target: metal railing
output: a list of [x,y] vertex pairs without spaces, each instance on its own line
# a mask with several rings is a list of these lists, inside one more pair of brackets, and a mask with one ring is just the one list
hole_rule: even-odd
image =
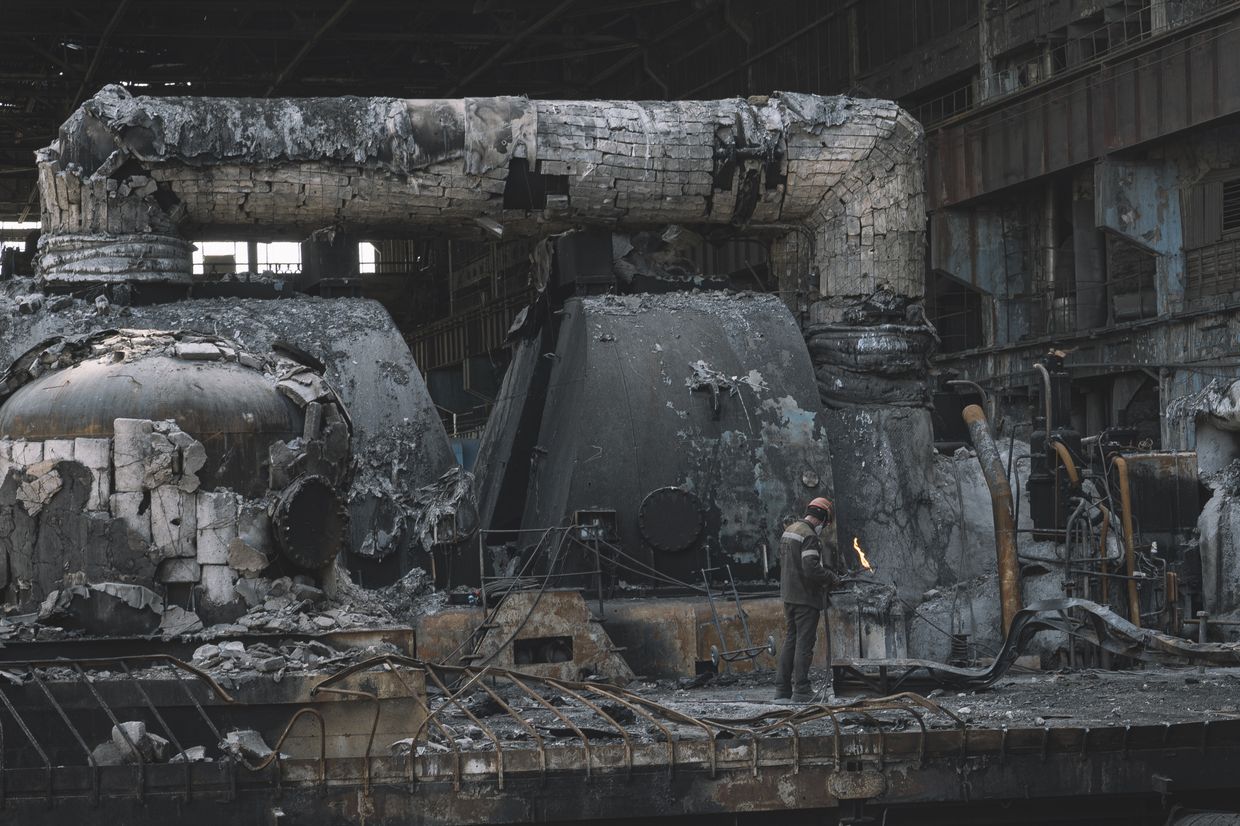
[[[127,758],[136,774],[132,790],[139,800],[147,792],[146,777],[150,765],[117,714],[121,710],[127,718],[136,712],[181,755],[187,749],[144,685],[143,671],[159,667],[159,676],[173,681],[195,711],[197,719],[219,743],[222,734],[190,687],[196,683],[210,691],[208,696],[230,704],[237,701],[206,672],[169,655],[141,655],[109,658],[0,661],[0,671],[9,682],[34,690],[15,693],[18,703],[10,695],[11,688],[0,688],[0,809],[4,806],[6,785],[3,778],[7,771],[41,768],[47,775],[46,790],[50,800],[54,790],[53,774],[65,766],[87,766],[92,772],[92,796],[98,798],[100,766],[90,745],[86,723],[106,720],[126,744]],[[81,688],[70,707],[59,696],[65,683]],[[183,761],[185,799],[192,796],[191,780],[192,762]],[[6,725],[10,720],[22,737],[16,739]],[[104,692],[113,695],[111,704],[105,699]]]
[[[490,667],[477,668],[441,665],[402,657],[384,656],[349,667],[320,684],[315,690],[328,690],[329,683],[368,669],[407,667],[424,669],[434,692],[422,705],[424,718],[407,743],[406,768],[408,782],[451,780],[454,791],[460,791],[468,762],[476,779],[490,779],[476,774],[483,763],[502,791],[513,755],[536,750],[536,771],[545,778],[554,761],[558,770],[580,770],[588,779],[597,770],[634,772],[636,747],[650,743],[650,736],[666,750],[665,767],[673,775],[679,765],[706,765],[712,778],[718,773],[718,743],[738,738],[748,741],[756,774],[759,741],[776,736],[793,740],[791,771],[798,774],[801,768],[799,744],[808,726],[831,736],[834,765],[841,766],[845,758],[844,738],[865,731],[875,732],[879,761],[896,757],[885,752],[885,735],[914,726],[920,733],[920,744],[912,753],[924,760],[929,717],[939,717],[938,724],[964,732],[966,721],[931,700],[909,693],[862,699],[835,706],[818,705],[766,710],[747,718],[733,719],[693,715],[634,692],[601,682],[577,682]],[[560,750],[574,746],[547,743],[547,734],[576,740],[579,760],[550,760],[548,745]],[[482,734],[481,750],[462,751],[457,734],[462,724],[473,724]],[[603,756],[617,740],[624,750],[619,765]],[[495,711],[485,720],[476,710],[481,699]],[[701,732],[701,739],[685,736],[691,730]],[[691,747],[698,743],[708,744],[706,749]],[[377,756],[367,753],[367,763]]]

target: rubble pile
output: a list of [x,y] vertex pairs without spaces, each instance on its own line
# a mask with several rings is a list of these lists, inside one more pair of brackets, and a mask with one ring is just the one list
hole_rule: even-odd
[[286,674],[324,675],[366,659],[387,654],[400,655],[404,654],[393,645],[381,644],[352,649],[341,649],[316,639],[275,644],[264,642],[244,642],[240,640],[219,640],[202,644],[193,652],[192,665],[208,673],[222,685],[235,687],[239,681],[261,677],[280,682]]
[[[144,721],[127,721],[112,727],[110,738],[100,743],[91,751],[90,762],[97,767],[130,764],[213,762],[216,758],[209,755],[206,746],[196,745],[177,752],[169,740],[149,730]],[[259,732],[249,729],[229,731],[218,745],[218,755],[250,764],[261,762],[273,754],[273,750],[268,746]]]
[[247,611],[229,622],[214,624],[202,630],[201,639],[213,639],[248,633],[285,633],[318,634],[352,627],[382,627],[396,624],[396,618],[380,599],[343,597],[339,592],[349,576],[338,567],[331,578],[337,595],[331,598],[324,589],[316,586],[311,578],[303,575],[270,579],[263,577],[246,577],[238,580],[233,590],[245,601]]
[[[390,612],[394,618],[403,623],[414,625],[420,617],[435,613],[448,604],[448,593],[436,589],[429,573],[421,568],[414,568],[395,582],[376,591],[361,591],[363,595]],[[363,604],[362,600],[354,600],[354,606]]]

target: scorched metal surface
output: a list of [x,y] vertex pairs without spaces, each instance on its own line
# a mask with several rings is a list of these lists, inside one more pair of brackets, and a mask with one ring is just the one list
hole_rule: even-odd
[[[541,422],[529,474],[515,462],[505,470],[526,480],[523,526],[530,529],[571,523],[577,511],[603,509],[616,512],[616,546],[662,573],[696,582],[699,569],[730,563],[738,579],[763,576],[763,545],[769,565],[783,524],[799,515],[810,497],[829,493],[821,482],[811,488],[803,480],[829,479],[830,463],[813,371],[799,328],[784,304],[776,296],[697,293],[569,299],[561,315],[545,400],[517,384],[529,371],[518,371],[502,390],[495,421],[517,428],[522,419],[505,411],[506,406],[541,407]],[[486,435],[488,441],[506,438],[497,430]],[[487,478],[484,485],[501,485],[500,478]],[[655,507],[661,499],[676,507]]]

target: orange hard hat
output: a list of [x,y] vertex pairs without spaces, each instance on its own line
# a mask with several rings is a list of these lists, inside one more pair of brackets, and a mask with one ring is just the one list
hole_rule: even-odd
[[830,522],[833,518],[833,505],[831,501],[823,497],[817,497],[808,504],[808,509],[821,510],[825,515],[825,521]]

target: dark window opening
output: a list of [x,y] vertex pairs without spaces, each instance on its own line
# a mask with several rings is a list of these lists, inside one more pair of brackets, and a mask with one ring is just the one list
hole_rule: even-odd
[[1118,426],[1133,428],[1136,432],[1138,443],[1143,443],[1153,450],[1161,449],[1161,414],[1163,409],[1158,383],[1147,377],[1130,399],[1125,407],[1117,411]]
[[927,315],[938,331],[941,341],[940,348],[941,352],[956,352],[984,345],[982,320],[983,304],[981,291],[941,271],[931,273],[925,303]]
[[569,662],[573,660],[573,638],[569,636],[552,636],[521,639],[513,641],[514,655],[514,663],[521,665]]
[[1155,286],[1156,255],[1117,235],[1107,233],[1107,289],[1113,321],[1120,322],[1151,317],[1157,314],[1157,302]]
[[564,197],[568,195],[568,176],[556,175],[545,175],[531,169],[527,159],[515,157],[510,160],[503,196],[503,209],[543,209],[547,207],[548,195]]

